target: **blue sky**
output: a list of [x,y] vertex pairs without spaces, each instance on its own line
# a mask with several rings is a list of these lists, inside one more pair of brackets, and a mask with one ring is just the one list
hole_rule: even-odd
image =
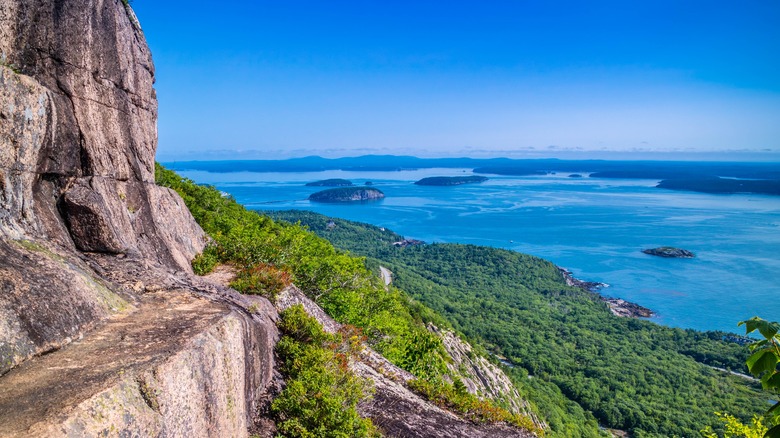
[[265,158],[309,155],[340,156],[368,153],[400,153],[424,156],[552,156],[569,153],[594,156],[607,151],[634,153],[652,151],[721,152],[747,150],[776,158],[780,153],[780,7],[777,1],[603,1],[573,2],[551,1],[327,1],[132,1],[155,59],[160,105],[158,159]]

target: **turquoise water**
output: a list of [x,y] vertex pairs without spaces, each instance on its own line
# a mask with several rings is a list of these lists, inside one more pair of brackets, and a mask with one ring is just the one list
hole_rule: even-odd
[[[494,177],[482,184],[451,187],[416,186],[411,183],[425,176],[472,174],[466,169],[426,169],[415,171],[390,172],[240,173],[178,172],[200,183],[209,183],[230,194],[247,207],[256,210],[301,209],[390,228],[400,234],[430,242],[470,243],[510,249],[542,257],[570,270],[581,279],[611,284],[603,294],[629,300],[654,310],[659,315],[652,320],[665,325],[705,330],[714,329],[740,332],[735,323],[755,315],[780,321],[780,197],[749,195],[716,195],[668,191],[653,187],[658,181],[578,178],[569,178],[567,174],[524,177]],[[347,178],[360,185],[369,180],[388,197],[383,201],[364,204],[340,205],[310,203],[306,198],[320,187],[304,187],[304,183],[327,178]],[[665,259],[640,253],[643,248],[672,245],[696,252],[696,259]]]

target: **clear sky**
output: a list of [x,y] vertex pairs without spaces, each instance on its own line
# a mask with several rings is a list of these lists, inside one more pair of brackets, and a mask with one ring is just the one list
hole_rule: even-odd
[[289,157],[306,155],[347,156],[374,153],[411,154],[421,156],[550,156],[567,151],[659,151],[760,151],[776,160],[780,153],[780,2],[774,0],[553,1],[549,0],[479,1],[272,1],[132,0],[157,66],[157,89],[160,106],[158,158],[162,160]]

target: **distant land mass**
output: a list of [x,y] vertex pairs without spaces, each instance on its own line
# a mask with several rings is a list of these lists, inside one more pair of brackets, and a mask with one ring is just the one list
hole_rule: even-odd
[[700,179],[670,179],[661,181],[656,187],[667,189],[676,190],[683,190],[717,194],[732,194],[747,193],[773,195],[780,195],[780,180],[750,180],[723,178],[702,178]]
[[416,185],[431,186],[452,186],[456,185],[480,183],[488,180],[488,177],[478,176],[464,176],[446,177],[440,176],[442,177],[427,177],[415,182]]
[[354,184],[350,181],[345,179],[334,178],[332,179],[328,179],[307,183],[306,186],[334,187],[342,187],[351,186]]
[[383,192],[375,188],[357,187],[341,187],[321,191],[310,195],[308,199],[315,202],[332,203],[357,202],[373,201],[383,199],[385,196]]
[[538,166],[539,163],[530,163],[521,166],[519,162],[517,166],[494,166],[478,167],[473,170],[474,173],[485,174],[491,174],[509,176],[540,176],[550,174],[551,170],[540,170]]
[[681,161],[626,161],[492,158],[488,159],[462,158],[421,158],[410,156],[376,155],[330,159],[315,156],[282,160],[203,161],[164,163],[175,171],[197,170],[220,173],[241,172],[317,172],[331,170],[354,171],[396,171],[433,168],[472,169],[475,174],[515,176],[541,176],[560,172],[580,174],[590,174],[590,178],[648,179],[660,181],[658,188],[677,190],[687,190],[715,194],[748,193],[772,195],[780,195],[780,162],[703,162]]

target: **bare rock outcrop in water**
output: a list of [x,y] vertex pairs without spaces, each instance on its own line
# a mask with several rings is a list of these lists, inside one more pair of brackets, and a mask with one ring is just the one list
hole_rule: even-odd
[[660,257],[669,258],[693,258],[696,256],[693,252],[683,249],[672,247],[665,246],[661,247],[649,249],[644,249],[642,252],[646,254]]

